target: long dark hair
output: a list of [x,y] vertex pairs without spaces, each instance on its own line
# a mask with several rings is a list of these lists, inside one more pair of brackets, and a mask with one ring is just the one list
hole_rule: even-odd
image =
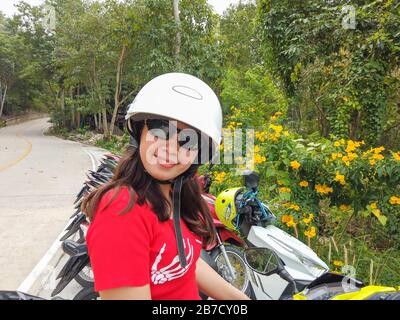
[[[136,202],[141,206],[147,201],[160,221],[166,221],[171,218],[168,213],[171,208],[169,203],[161,191],[159,184],[146,172],[140,157],[139,151],[136,147],[128,146],[125,151],[116,168],[114,175],[110,181],[100,186],[85,197],[81,205],[81,212],[82,210],[91,222],[94,218],[97,207],[103,195],[114,187],[116,191],[114,195],[106,205],[105,208],[113,201],[118,194],[122,186],[127,186],[130,194],[130,200],[127,207],[120,214],[125,214],[130,211]],[[202,196],[199,184],[196,178],[192,177],[183,184],[181,194],[181,216],[189,229],[203,239],[204,246],[214,242],[216,238],[216,232],[208,205]],[[140,121],[135,127],[137,139],[139,142],[144,123]]]

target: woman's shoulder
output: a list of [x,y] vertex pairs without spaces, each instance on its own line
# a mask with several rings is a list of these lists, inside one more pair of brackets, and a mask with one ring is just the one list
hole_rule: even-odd
[[[100,200],[96,211],[96,215],[121,216],[125,216],[130,218],[134,215],[135,216],[143,215],[148,209],[146,203],[140,205],[137,201],[137,197],[133,188],[123,185],[122,186],[113,188],[105,192]],[[131,207],[128,211],[127,209],[130,204]],[[124,214],[120,213],[124,212]]]

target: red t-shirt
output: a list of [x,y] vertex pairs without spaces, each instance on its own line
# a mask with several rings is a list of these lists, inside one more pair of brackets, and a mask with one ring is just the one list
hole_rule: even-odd
[[155,300],[200,300],[195,274],[196,264],[202,245],[201,238],[190,231],[181,218],[181,225],[188,265],[182,269],[179,260],[172,218],[164,222],[160,222],[157,216],[147,204],[140,205],[135,203],[131,210],[122,216],[118,214],[126,208],[129,201],[129,192],[127,187],[122,187],[119,194],[107,208],[103,210],[104,206],[108,203],[114,193],[113,189],[104,194],[97,208],[95,216],[88,229],[86,240],[95,282],[95,291],[101,291],[114,288],[129,286],[142,286],[150,283],[151,297]]

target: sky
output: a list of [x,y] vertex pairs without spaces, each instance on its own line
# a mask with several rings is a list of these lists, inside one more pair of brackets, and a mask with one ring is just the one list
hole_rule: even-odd
[[[235,4],[239,2],[239,0],[207,0],[209,4],[211,4],[214,8],[214,9],[217,13],[222,14],[225,9],[232,3]],[[0,0],[0,11],[2,11],[5,15],[10,17],[14,13],[16,12],[14,5],[15,4],[19,2],[19,0]],[[44,1],[42,0],[24,0],[28,3],[32,5],[36,5],[40,4]]]

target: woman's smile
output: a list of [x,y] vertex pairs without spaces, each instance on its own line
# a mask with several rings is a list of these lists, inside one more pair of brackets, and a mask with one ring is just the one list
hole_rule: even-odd
[[169,157],[168,154],[166,158],[160,156],[160,158],[156,152],[154,155],[155,158],[157,158],[157,164],[160,166],[164,168],[171,168],[177,165],[178,164],[176,160],[175,162],[169,161]]

